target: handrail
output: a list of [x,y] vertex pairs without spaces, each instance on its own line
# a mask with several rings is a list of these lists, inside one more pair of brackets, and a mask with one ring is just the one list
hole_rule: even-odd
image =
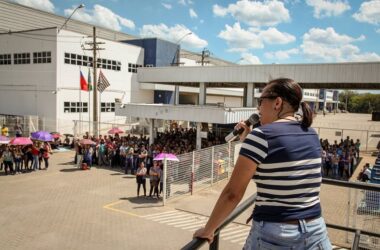
[[[215,248],[212,248],[213,244],[218,244],[218,239],[220,231],[231,222],[235,219],[243,212],[251,206],[253,205],[256,199],[256,192],[255,194],[251,196],[234,209],[232,213],[228,216],[218,228],[215,232],[214,240],[212,244],[210,246],[210,250]],[[197,249],[203,245],[205,242],[206,244],[206,239],[199,238],[195,238],[183,247],[182,250],[188,250]]]
[[[218,228],[215,232],[214,236],[214,240],[209,249],[215,250],[218,249],[219,243],[219,237],[220,231],[236,218],[247,209],[254,204],[257,194],[255,193],[247,199],[241,204],[236,208],[233,211],[223,222]],[[327,178],[322,178],[322,184],[341,186],[350,188],[361,189],[380,192],[380,187],[379,185],[359,183],[355,182],[348,182],[331,179]],[[336,224],[326,223],[327,227],[346,231],[355,233],[355,239],[353,249],[357,249],[359,243],[360,235],[361,234],[380,238],[380,234],[354,228],[341,226]],[[206,243],[206,239],[200,238],[195,238],[180,249],[182,250],[192,250],[200,248],[204,244]]]

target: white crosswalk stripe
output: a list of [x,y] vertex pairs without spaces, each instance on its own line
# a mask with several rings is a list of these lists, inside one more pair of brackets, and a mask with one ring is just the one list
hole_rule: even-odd
[[[163,212],[142,216],[142,218],[170,226],[181,229],[185,230],[192,231],[192,232],[205,225],[208,219],[208,216],[199,215],[183,211],[175,210]],[[248,235],[251,228],[251,226],[247,225],[231,223],[225,228],[220,232],[220,239],[242,246],[245,244]],[[333,246],[333,250],[347,250],[346,248],[342,248],[337,246]]]
[[[142,216],[144,218],[156,222],[177,228],[190,231],[194,231],[206,224],[209,217],[176,210],[172,210],[174,211],[169,211]],[[233,243],[242,245],[244,244],[249,233],[250,227],[249,225],[237,225],[232,223],[222,230],[220,236],[220,240],[227,240]]]

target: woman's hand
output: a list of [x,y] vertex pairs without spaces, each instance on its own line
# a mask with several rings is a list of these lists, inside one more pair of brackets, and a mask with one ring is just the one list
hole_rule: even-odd
[[214,237],[214,232],[208,232],[204,229],[206,228],[202,228],[198,229],[193,235],[193,238],[202,238],[207,240],[210,245],[213,241]]
[[251,131],[250,127],[246,125],[246,124],[242,119],[235,127],[236,130],[238,130],[242,128],[245,130],[239,135],[240,141],[244,141],[244,140],[246,137]]

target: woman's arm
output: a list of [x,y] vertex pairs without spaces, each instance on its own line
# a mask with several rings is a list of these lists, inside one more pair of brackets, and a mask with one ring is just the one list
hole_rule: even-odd
[[239,156],[230,180],[222,192],[205,227],[198,230],[194,233],[194,237],[206,238],[210,244],[213,240],[214,234],[215,231],[238,204],[241,200],[249,183],[256,171],[257,165],[254,161],[244,156]]

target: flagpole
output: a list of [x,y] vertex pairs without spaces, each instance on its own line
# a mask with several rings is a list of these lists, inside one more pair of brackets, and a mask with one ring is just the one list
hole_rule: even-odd
[[[89,114],[88,121],[88,127],[89,135],[91,135],[91,104],[90,106],[91,102],[91,91],[90,91],[91,70],[92,69],[88,68],[88,83],[89,89],[88,94],[89,92],[88,101],[88,116]],[[93,89],[93,87],[91,87],[92,91]]]
[[79,111],[79,121],[80,125],[79,126],[80,134],[82,134],[82,119],[81,121],[82,116],[81,118],[82,113],[81,110],[82,112],[81,99],[81,87],[80,85],[79,92],[79,108],[80,106]]

